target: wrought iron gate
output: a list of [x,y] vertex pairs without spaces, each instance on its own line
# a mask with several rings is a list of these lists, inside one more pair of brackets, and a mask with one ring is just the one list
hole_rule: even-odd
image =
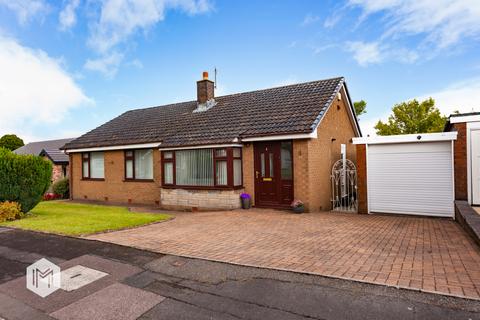
[[358,207],[357,194],[357,171],[354,163],[350,160],[346,159],[345,161],[341,159],[336,161],[332,168],[331,178],[332,190],[332,197],[331,199],[333,211],[356,212]]

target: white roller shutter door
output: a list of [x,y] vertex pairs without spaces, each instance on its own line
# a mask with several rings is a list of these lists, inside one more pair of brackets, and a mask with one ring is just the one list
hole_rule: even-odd
[[406,143],[398,144],[368,144],[368,160],[367,175],[369,211],[376,212],[453,217],[454,213],[452,141],[442,141],[440,142]]

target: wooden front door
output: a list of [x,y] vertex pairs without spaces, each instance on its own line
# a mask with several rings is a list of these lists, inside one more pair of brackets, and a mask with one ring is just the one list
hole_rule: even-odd
[[271,142],[263,142],[255,143],[254,148],[255,187],[255,203],[257,207],[276,207],[281,208],[288,207],[293,200],[293,164],[292,141],[273,141]]

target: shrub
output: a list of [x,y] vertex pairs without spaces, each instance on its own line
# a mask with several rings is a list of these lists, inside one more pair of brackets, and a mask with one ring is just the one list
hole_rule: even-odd
[[4,149],[0,149],[0,202],[5,201],[13,201],[17,202],[21,205],[21,209],[24,213],[29,211],[42,200],[43,195],[47,190],[49,186],[52,172],[52,166],[50,162],[38,156],[24,155],[17,155]]
[[21,218],[23,214],[21,210],[21,205],[15,202],[6,201],[4,202],[0,202],[0,222],[9,221]]
[[59,195],[61,198],[65,198],[64,199],[69,197],[69,180],[68,178],[65,178],[55,181],[52,187],[52,190],[55,195]]

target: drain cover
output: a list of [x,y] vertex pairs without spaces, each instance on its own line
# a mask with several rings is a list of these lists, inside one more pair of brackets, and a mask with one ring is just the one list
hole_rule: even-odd
[[77,265],[61,272],[61,289],[68,291],[72,291],[78,289],[95,281],[109,274],[100,271],[79,265]]

